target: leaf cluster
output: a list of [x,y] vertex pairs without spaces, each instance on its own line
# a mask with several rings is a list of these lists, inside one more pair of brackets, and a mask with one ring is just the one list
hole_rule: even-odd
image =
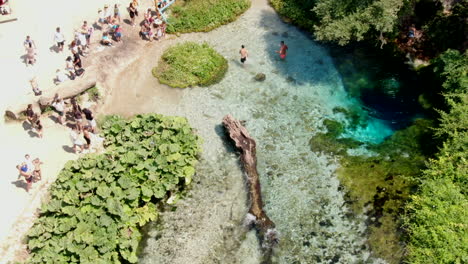
[[250,0],[197,0],[195,1],[184,1],[182,5],[178,5],[176,4],[171,8],[172,14],[168,22],[167,33],[207,32],[210,31],[220,26],[233,21],[250,7]]
[[226,59],[207,44],[199,44],[192,42],[186,42],[169,48],[165,51],[157,67],[153,69],[153,75],[158,78],[161,83],[166,84],[172,87],[184,88],[194,86],[208,86],[221,81],[228,69],[228,64]]
[[139,228],[158,217],[157,204],[178,193],[191,182],[199,150],[199,140],[184,117],[169,117],[153,114],[137,115],[129,121],[117,116],[108,116],[102,124],[107,149],[105,154],[89,154],[75,161],[68,162],[51,188],[49,201],[43,204],[38,218],[29,232],[27,245],[31,253],[28,263],[134,263],[138,262],[137,249],[142,235]]

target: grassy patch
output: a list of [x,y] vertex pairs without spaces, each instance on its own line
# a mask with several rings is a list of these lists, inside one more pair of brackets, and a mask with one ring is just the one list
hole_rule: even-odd
[[171,33],[180,32],[178,33],[195,32],[206,32],[233,21],[250,7],[250,0],[187,0],[185,1],[178,1],[171,9],[172,13],[168,22],[167,32]]
[[172,87],[183,88],[194,86],[207,86],[219,82],[224,76],[228,68],[228,64],[226,59],[205,43],[199,44],[192,42],[187,42],[168,48],[163,54],[158,66],[152,70],[153,75],[158,78],[161,83],[166,84]]

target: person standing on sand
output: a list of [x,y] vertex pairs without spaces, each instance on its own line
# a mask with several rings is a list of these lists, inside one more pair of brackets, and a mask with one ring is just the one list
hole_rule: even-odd
[[131,2],[128,9],[131,20],[131,23],[134,28],[136,24],[135,23],[135,16],[137,15],[137,11],[135,6],[133,2]]
[[280,58],[284,60],[286,57],[287,52],[288,48],[288,46],[283,42],[285,41],[281,41],[280,48],[280,50],[275,52],[279,53],[280,57]]
[[59,52],[62,52],[64,47],[65,40],[64,36],[60,31],[60,27],[57,27],[54,36],[54,41],[56,42],[58,49]]
[[36,113],[35,117],[36,116],[35,118],[36,120],[33,127],[34,127],[35,132],[38,136],[40,138],[44,137],[43,136],[43,127],[39,118]]
[[35,59],[36,53],[36,52],[34,48],[32,43],[28,43],[27,45],[26,52],[26,66],[30,65],[34,65],[35,61],[36,63],[36,57]]
[[59,95],[56,93],[54,97],[54,99],[51,105],[53,106],[55,110],[58,114],[58,119],[59,123],[63,125],[63,118],[65,114],[65,106],[64,102],[60,97],[59,99]]
[[244,65],[245,62],[248,56],[248,52],[244,45],[241,45],[241,48],[239,52],[241,56],[240,60],[243,65]]
[[33,178],[32,173],[28,172],[28,166],[25,162],[22,163],[16,167],[18,169],[20,176],[20,177],[24,177],[27,185],[26,186],[26,192],[28,193],[32,186]]
[[[83,142],[81,133],[76,126],[73,126],[73,127],[70,133],[70,138],[72,142],[74,151],[75,153],[79,153],[83,151]],[[78,149],[79,147],[79,151]]]

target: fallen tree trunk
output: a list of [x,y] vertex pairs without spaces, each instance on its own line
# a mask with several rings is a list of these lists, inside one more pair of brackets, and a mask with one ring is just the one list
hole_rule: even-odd
[[263,209],[263,205],[260,182],[257,169],[256,148],[256,144],[255,140],[251,138],[246,128],[242,125],[240,121],[234,119],[230,114],[224,117],[222,122],[230,137],[234,142],[236,147],[242,151],[240,156],[243,167],[246,174],[249,187],[249,192],[251,204],[250,207],[249,212],[246,218],[246,223],[249,225],[254,225],[258,232],[261,241],[262,247],[268,254],[266,255],[271,255],[271,250],[274,245],[278,243],[278,236],[273,220],[272,222]]
[[15,105],[10,106],[6,109],[5,114],[7,116],[11,119],[19,119],[21,115],[26,109],[28,104],[32,104],[35,111],[43,108],[51,103],[56,93],[63,99],[67,99],[81,94],[92,87],[96,86],[97,80],[94,67],[89,67],[89,68],[83,77],[77,77],[74,81],[69,80],[47,91],[43,92],[43,95],[38,98],[32,95],[29,97],[23,97],[21,102],[15,102]]

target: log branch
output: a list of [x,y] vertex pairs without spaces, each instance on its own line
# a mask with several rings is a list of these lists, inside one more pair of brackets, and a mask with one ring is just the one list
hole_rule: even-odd
[[271,255],[271,247],[278,243],[278,235],[275,229],[275,224],[270,219],[263,209],[263,204],[259,177],[257,169],[256,148],[256,144],[255,140],[251,138],[246,128],[237,120],[230,115],[224,117],[222,122],[230,137],[234,142],[236,147],[242,151],[240,156],[243,167],[246,174],[249,187],[249,192],[251,204],[250,206],[249,213],[246,218],[247,225],[254,225],[259,235],[263,249],[268,251]]

